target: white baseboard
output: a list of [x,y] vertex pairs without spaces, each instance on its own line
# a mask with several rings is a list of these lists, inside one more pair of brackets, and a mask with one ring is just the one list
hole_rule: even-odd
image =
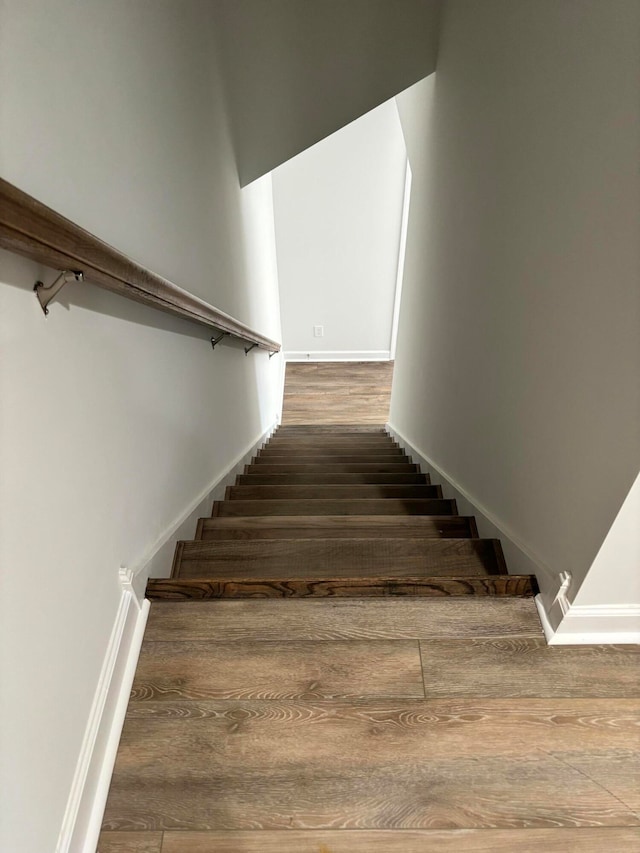
[[388,431],[425,470],[441,482],[447,495],[456,499],[460,514],[475,515],[480,536],[500,539],[510,572],[517,574],[535,574],[542,592],[535,599],[545,636],[549,644],[623,644],[640,642],[640,605],[615,605],[575,606],[567,598],[572,576],[566,572],[558,573],[551,569],[520,540],[517,535],[499,520],[475,498],[396,429],[391,424],[387,424]]
[[119,577],[121,597],[86,729],[55,853],[95,853],[105,805],[149,609],[149,602],[143,599],[148,576],[166,577],[170,574],[176,542],[181,538],[193,538],[198,518],[210,514],[212,502],[223,497],[226,486],[234,483],[236,477],[271,434],[279,422],[279,418],[272,426],[250,444],[207,488],[163,534],[135,568],[121,568]]
[[288,351],[284,352],[284,358],[285,362],[349,362],[372,361],[387,361],[391,360],[391,355],[389,350],[383,351]]
[[500,538],[507,564],[510,568],[512,574],[533,574],[552,598],[555,593],[558,582],[557,573],[548,566],[512,531],[476,498],[467,492],[462,485],[458,483],[423,452],[412,444],[403,434],[390,424],[386,424],[388,431],[425,470],[441,482],[448,497],[455,498],[461,515],[475,515],[480,536],[484,538]]
[[156,541],[147,554],[132,567],[134,589],[140,601],[143,597],[148,577],[165,578],[170,577],[177,540],[185,539],[193,539],[198,519],[211,514],[211,507],[214,501],[223,499],[226,487],[234,484],[237,474],[242,473],[245,465],[249,463],[256,452],[268,439],[279,423],[279,417],[264,433],[255,439],[236,458],[186,509],[164,532]]
[[123,571],[121,575],[121,598],[93,701],[55,853],[95,853],[112,773],[149,610],[149,601],[139,602],[131,586],[131,575]]
[[555,628],[542,598],[539,594],[536,598],[536,603],[547,641],[551,645],[604,644],[640,644],[640,605],[608,605],[578,606],[569,604],[559,623]]

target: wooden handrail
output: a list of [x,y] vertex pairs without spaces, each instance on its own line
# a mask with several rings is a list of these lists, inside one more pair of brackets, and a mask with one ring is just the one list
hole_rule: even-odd
[[215,329],[271,352],[281,351],[280,344],[267,338],[201,299],[149,270],[5,180],[0,179],[0,247],[25,256],[55,269],[81,271],[85,280],[131,299]]

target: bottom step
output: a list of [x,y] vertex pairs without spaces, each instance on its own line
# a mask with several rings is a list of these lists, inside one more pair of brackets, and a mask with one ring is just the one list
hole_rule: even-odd
[[464,596],[468,595],[491,596],[532,596],[538,592],[535,577],[530,575],[496,575],[472,577],[390,577],[319,579],[315,580],[290,578],[285,580],[269,579],[213,579],[205,578],[177,579],[155,579],[148,582],[146,596],[153,600],[194,600],[234,598],[339,597],[407,596]]

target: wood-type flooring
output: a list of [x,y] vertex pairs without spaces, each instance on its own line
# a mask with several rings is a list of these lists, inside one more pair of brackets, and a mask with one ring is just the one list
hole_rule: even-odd
[[[149,582],[151,610],[114,771],[98,848],[101,853],[544,853],[598,853],[640,850],[640,648],[636,646],[547,646],[533,599],[535,579],[508,573],[498,540],[479,538],[474,518],[464,517],[384,432],[378,393],[390,366],[344,366],[340,383],[335,365],[288,365],[284,424],[197,528],[195,540],[178,544],[172,578]],[[319,422],[338,410],[344,412],[341,425]],[[375,414],[353,416],[359,404]],[[303,417],[317,422],[295,425]]]
[[288,363],[286,367],[283,418],[283,425],[314,424],[383,424],[388,420],[393,368],[393,362],[359,362],[343,363],[328,362],[324,363]]
[[276,597],[339,597],[501,595],[531,595],[536,592],[535,577],[508,573],[499,539],[479,539],[474,518],[458,516],[456,501],[443,496],[442,486],[432,483],[380,425],[293,426],[279,427],[220,500],[214,503],[210,519],[200,519],[194,540],[178,542],[171,578],[150,581],[146,593],[152,600]]
[[544,641],[532,598],[468,598],[447,599],[275,599],[153,603],[104,818],[99,852],[215,853],[404,851],[581,851],[634,850],[640,842],[638,647],[548,647]]

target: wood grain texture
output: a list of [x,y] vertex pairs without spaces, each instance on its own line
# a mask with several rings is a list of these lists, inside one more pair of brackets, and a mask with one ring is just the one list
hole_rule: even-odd
[[[198,522],[198,541],[179,543],[176,564],[193,577],[150,581],[147,595],[154,598],[103,824],[115,835],[133,830],[165,831],[162,853],[283,851],[326,853],[442,851],[602,851],[637,842],[640,829],[638,651],[633,647],[546,647],[534,602],[535,578],[507,574],[499,542],[479,539],[473,518],[457,518],[455,502],[409,498],[320,499],[323,487],[358,489],[353,481],[326,479],[349,474],[375,478],[360,486],[388,487],[377,477],[418,472],[409,462],[364,461],[357,443],[328,427],[331,441],[280,441],[275,463],[256,461],[227,499],[214,505],[214,517]],[[286,396],[308,395],[308,379],[316,381],[316,405],[323,406],[337,391],[350,400],[359,373],[349,365],[339,382],[331,365],[303,365]],[[289,499],[271,499],[282,479],[299,476],[287,485]],[[340,463],[329,450],[353,449]],[[366,396],[379,390],[359,377]],[[314,444],[324,445],[327,455],[313,456]]]
[[446,697],[474,696],[491,697],[640,697],[640,646],[547,646],[544,639],[516,638],[474,639],[459,643],[446,640],[422,641],[421,646],[426,695]]
[[284,451],[297,450],[304,447],[321,448],[328,449],[336,446],[353,447],[358,449],[367,448],[374,450],[383,449],[397,450],[399,446],[398,441],[387,434],[362,434],[350,433],[314,434],[286,435],[273,433],[263,446],[271,448],[278,447]]
[[[595,780],[614,796],[628,807],[640,818],[640,733],[631,731],[627,743],[615,749],[603,750],[597,741],[583,751],[570,751],[560,745],[554,753],[555,757],[563,761],[587,777]],[[637,715],[640,705],[637,701],[632,704],[632,711]]]
[[374,461],[410,461],[402,448],[385,446],[377,447],[337,444],[333,446],[324,447],[313,444],[301,446],[300,448],[289,449],[267,445],[256,453],[256,460],[269,459],[287,459],[294,463],[298,458],[313,457],[320,462],[326,459],[330,461],[335,457],[339,457],[337,461],[341,461],[341,457],[356,457],[366,461],[368,457],[372,457]]
[[352,378],[362,381],[364,375],[375,376],[380,382],[386,377],[390,383],[392,375],[392,362],[388,361],[366,362],[330,362],[326,361],[318,362],[306,361],[308,362],[288,363],[287,368],[287,386],[291,387],[297,381],[303,381],[306,376],[312,375],[317,377],[319,381],[325,380],[330,384],[334,384],[336,380],[344,384],[348,384]]
[[[531,758],[550,757],[582,760],[588,776],[599,777],[599,767],[591,762],[599,755],[626,757],[617,766],[621,780],[634,781],[638,767],[631,758],[638,753],[627,745],[637,741],[640,724],[640,709],[636,700],[622,699],[432,700],[421,698],[347,698],[340,702],[326,699],[282,700],[193,699],[145,697],[132,701],[127,718],[134,726],[167,724],[175,731],[183,720],[198,730],[209,729],[223,738],[238,733],[258,744],[274,745],[281,737],[290,749],[275,752],[273,762],[287,764],[302,752],[305,736],[314,748],[309,761],[327,763],[342,752],[365,770],[372,765],[385,765],[396,759],[400,768],[411,762],[478,757]],[[242,749],[225,748],[230,767],[245,760]],[[359,743],[363,754],[358,754]]]
[[259,579],[286,578],[291,575],[310,580],[319,580],[336,576],[343,578],[367,579],[379,576],[396,577],[425,575],[432,578],[453,575],[459,577],[506,574],[497,556],[500,541],[488,539],[414,539],[405,537],[396,539],[311,539],[242,541],[183,541],[174,577],[179,578],[225,577],[229,579]]
[[131,701],[176,699],[236,699],[240,698],[271,699],[373,697],[420,697],[424,696],[418,644],[415,640],[362,640],[346,642],[337,641],[315,642],[236,642],[232,644],[207,641],[145,641],[131,693]]
[[200,833],[166,832],[163,853],[607,853],[620,853],[640,849],[640,829],[629,827],[608,827],[604,828],[509,830],[450,830],[398,831],[380,830],[352,832],[330,831],[304,831],[204,832]]
[[214,504],[213,515],[222,517],[272,515],[283,516],[310,515],[317,516],[356,515],[360,516],[383,515],[457,515],[457,506],[455,500],[449,499],[388,499],[348,499],[262,500],[245,500],[219,501]]
[[482,596],[532,596],[538,592],[534,576],[506,575],[477,577],[408,577],[396,578],[380,576],[366,579],[340,578],[312,581],[291,576],[281,580],[228,579],[180,578],[148,580],[146,595],[150,600],[176,601],[187,600],[193,601],[224,598],[249,598],[350,597],[421,596],[432,597],[477,595]]
[[387,419],[389,412],[389,399],[385,396],[377,396],[371,395],[366,400],[350,397],[341,399],[336,395],[325,395],[324,402],[317,393],[309,394],[300,393],[295,405],[288,401],[285,396],[283,408],[283,416],[288,422],[303,421],[308,420],[310,410],[318,408],[324,409],[325,414],[317,417],[324,423],[333,423],[341,417],[352,419],[356,416],[365,423],[377,423],[382,415]]
[[161,853],[163,837],[163,832],[108,832],[101,832],[96,853]]
[[394,485],[419,484],[429,484],[429,475],[416,472],[380,473],[372,472],[336,473],[329,471],[312,473],[255,473],[238,475],[236,479],[236,486],[288,485],[347,485],[384,484]]
[[[628,703],[522,703],[505,711],[502,703],[434,703],[412,700],[354,702],[198,702],[143,701],[134,703],[126,722],[105,818],[105,828],[199,829],[419,829],[640,826],[640,818],[601,785],[598,779],[580,772],[553,754],[558,744],[569,755],[596,740],[601,754],[616,750],[633,732],[639,720]],[[630,778],[635,768],[629,763],[624,771]],[[541,747],[532,750],[533,737]]]
[[442,498],[442,488],[438,485],[414,484],[361,484],[337,485],[325,484],[307,485],[285,485],[281,486],[267,485],[250,486],[246,485],[229,486],[226,491],[225,500],[290,500],[325,499],[346,500],[350,499],[407,498],[421,499]]
[[95,236],[4,180],[0,179],[0,246],[56,269],[82,271],[86,281],[144,304],[221,331],[270,351],[280,351],[280,344],[265,337],[209,304],[139,264]]
[[349,433],[305,434],[289,435],[275,432],[265,444],[270,447],[280,447],[297,449],[301,446],[328,447],[339,445],[362,447],[389,447],[393,449],[398,448],[398,442],[388,434],[362,433],[357,434]]
[[417,598],[390,599],[297,599],[293,600],[267,599],[259,601],[231,600],[196,602],[154,602],[151,608],[145,636],[149,640],[178,640],[247,641],[299,640],[412,639],[495,637],[516,636],[542,638],[542,630],[534,600],[525,598],[494,598],[480,599],[469,596],[450,600]]
[[203,518],[199,520],[195,539],[215,540],[227,539],[360,538],[395,538],[406,536],[413,538],[461,538],[478,537],[473,517],[455,516],[272,516]]
[[394,442],[377,439],[364,441],[356,435],[350,442],[343,438],[338,441],[321,441],[314,437],[306,441],[288,441],[273,439],[261,447],[258,451],[261,455],[268,452],[294,456],[315,453],[407,453]]
[[323,424],[333,425],[342,424],[377,425],[384,424],[388,419],[393,369],[393,362],[325,363],[288,363],[286,367],[282,431],[290,424],[313,424],[314,429]]
[[274,432],[275,435],[287,435],[291,436],[302,435],[355,434],[388,434],[384,424],[375,425],[357,424],[346,424],[310,424],[288,425],[280,425]]
[[322,474],[329,473],[419,473],[419,465],[412,463],[372,463],[307,463],[299,464],[295,463],[271,464],[252,464],[245,466],[245,474],[309,474],[318,473]]
[[334,464],[359,464],[370,463],[381,464],[410,463],[411,459],[406,455],[400,452],[396,453],[361,452],[355,453],[325,453],[293,454],[269,452],[270,453],[258,453],[252,460],[252,465],[273,464],[313,464],[317,465]]

